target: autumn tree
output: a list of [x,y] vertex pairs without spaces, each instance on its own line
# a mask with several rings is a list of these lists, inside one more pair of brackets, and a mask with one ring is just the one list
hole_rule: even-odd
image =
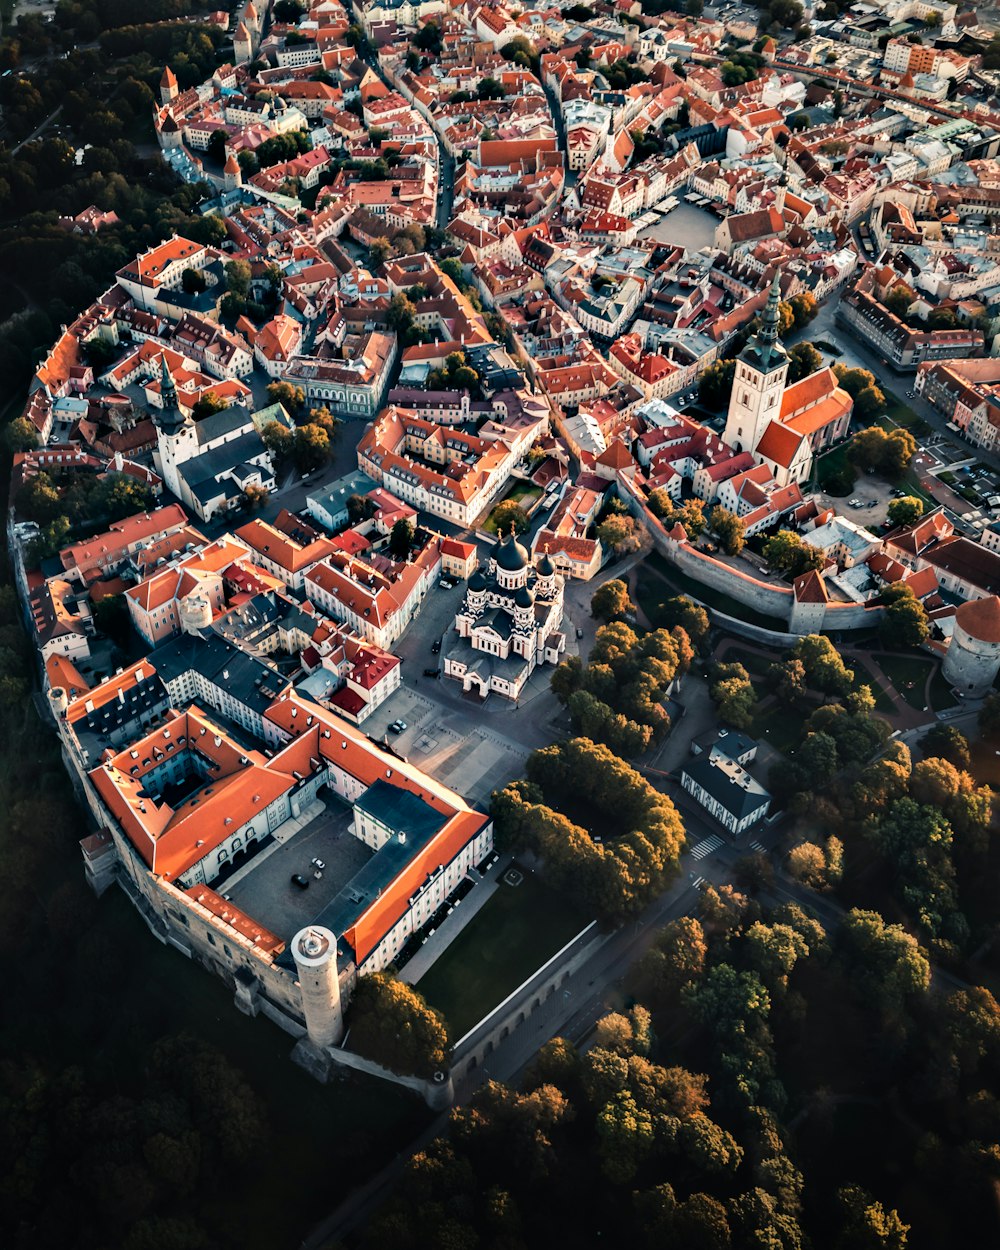
[[418,991],[386,972],[379,972],[358,979],[349,1011],[349,1023],[353,1048],[359,1053],[397,1073],[429,1077],[438,1070],[447,1069],[449,1058],[449,1043],[446,1025],[441,1013],[428,1006]]
[[492,521],[497,534],[508,534],[512,527],[516,533],[523,533],[528,529],[530,522],[526,512],[514,499],[506,499],[497,504],[493,511]]
[[920,519],[924,512],[924,503],[920,498],[913,496],[904,496],[891,501],[887,511],[887,520],[894,526],[908,526]]
[[627,583],[620,579],[613,579],[604,583],[593,595],[591,601],[591,613],[595,618],[609,622],[619,619],[634,610]]
[[745,544],[745,525],[741,518],[721,506],[716,506],[712,511],[709,518],[709,526],[727,555],[736,556],[741,552]]

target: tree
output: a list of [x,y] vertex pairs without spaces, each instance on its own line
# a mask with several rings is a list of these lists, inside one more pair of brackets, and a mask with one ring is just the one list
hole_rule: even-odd
[[872,421],[886,409],[886,400],[883,391],[877,386],[870,386],[861,390],[855,399],[854,412],[862,422]]
[[297,428],[293,438],[292,453],[296,467],[300,473],[312,472],[329,462],[332,452],[329,436],[322,428],[316,425],[308,424]]
[[349,1011],[349,1022],[353,1047],[357,1052],[397,1073],[429,1077],[448,1066],[449,1044],[446,1026],[441,1013],[429,1007],[417,990],[385,972],[378,972],[358,979]]
[[858,1186],[849,1186],[838,1191],[838,1198],[845,1217],[840,1235],[836,1243],[836,1250],[906,1250],[909,1226],[903,1223],[896,1209],[886,1211],[882,1204],[874,1200],[868,1192]]
[[43,525],[55,519],[62,505],[60,494],[51,477],[46,473],[40,472],[22,484],[17,490],[15,497],[16,510],[23,518]]
[[662,627],[671,630],[678,627],[683,629],[693,644],[697,647],[709,632],[710,620],[707,610],[684,596],[674,596],[658,605],[657,612],[658,620]]
[[986,697],[979,711],[977,719],[980,732],[984,737],[993,740],[1000,734],[1000,692],[991,692]]
[[257,511],[263,508],[266,504],[268,499],[269,493],[265,487],[250,482],[243,490],[244,504],[248,511]]
[[721,360],[712,364],[702,373],[698,381],[699,401],[702,406],[714,412],[720,412],[728,407],[731,396],[736,364],[736,360]]
[[934,757],[943,758],[959,769],[968,769],[971,760],[968,738],[954,726],[937,723],[928,731],[920,741],[920,748],[925,757]]
[[380,269],[392,254],[392,247],[388,239],[383,237],[378,237],[373,240],[369,247],[369,265],[374,270]]
[[265,424],[261,433],[262,440],[272,456],[280,459],[291,454],[293,443],[293,433],[283,424],[276,421],[270,421]]
[[697,499],[688,500],[682,505],[676,504],[664,488],[658,488],[649,497],[648,503],[651,512],[660,519],[667,531],[677,524],[682,524],[689,538],[695,539],[703,533],[707,525],[703,502]]
[[609,622],[617,620],[635,609],[631,600],[627,583],[619,579],[612,579],[602,585],[594,594],[591,600],[591,613],[595,618]]
[[249,264],[242,260],[234,260],[227,263],[224,267],[227,291],[246,300],[249,291],[251,276],[251,269]]
[[201,271],[190,268],[186,268],[182,273],[182,288],[185,292],[192,293],[200,293],[207,289],[207,280]]
[[357,494],[352,494],[348,499],[346,505],[350,525],[355,526],[372,517],[377,510],[377,506],[374,501],[367,497]]
[[196,422],[223,410],[228,406],[225,401],[221,399],[215,391],[209,390],[204,393],[192,407],[192,417]]
[[634,519],[630,516],[609,515],[597,528],[597,536],[604,547],[618,555],[637,550],[642,543]]
[[793,296],[788,302],[793,314],[795,328],[800,328],[812,321],[818,313],[819,309],[815,296],[808,292],[804,292]]
[[305,402],[305,394],[303,388],[293,385],[286,381],[277,381],[268,384],[266,388],[267,397],[270,404],[281,404],[288,413],[293,415],[301,409]]
[[389,542],[389,551],[396,559],[406,559],[413,541],[414,531],[413,525],[407,519],[400,519],[395,522],[390,533]]
[[506,91],[502,83],[492,76],[486,76],[479,83],[476,90],[476,95],[479,100],[497,100],[502,99],[506,96]]
[[917,646],[927,638],[930,632],[929,618],[923,604],[915,597],[911,588],[904,583],[897,583],[883,591],[881,602],[886,605],[879,627],[880,638],[886,646]]
[[852,398],[856,398],[859,393],[867,387],[874,386],[876,380],[873,373],[861,368],[853,368],[840,363],[833,366],[833,370],[839,384]]
[[433,21],[428,21],[418,31],[412,40],[413,46],[421,51],[437,54],[442,48],[442,33],[439,25]]
[[4,432],[4,437],[10,451],[15,454],[28,451],[37,447],[39,442],[37,431],[32,423],[25,417],[21,416],[9,423]]
[[752,684],[737,677],[733,677],[717,682],[711,689],[711,696],[715,702],[719,718],[732,727],[743,730],[749,729],[752,723],[756,697]]
[[908,526],[920,519],[924,512],[924,504],[922,500],[913,496],[906,496],[892,500],[887,511],[887,520],[894,526]]
[[768,679],[779,701],[786,706],[793,706],[805,695],[808,683],[805,666],[800,659],[790,659],[773,663],[768,670]]
[[793,383],[819,370],[823,364],[823,358],[818,349],[810,342],[800,342],[788,349],[789,364],[788,381]]
[[823,635],[808,635],[799,639],[791,653],[791,657],[802,662],[810,686],[826,694],[843,696],[848,694],[854,682],[854,671],[847,668],[831,640]]
[[745,524],[738,516],[721,506],[715,506],[709,518],[709,525],[727,555],[736,556],[741,552],[745,544]]
[[528,528],[530,523],[527,513],[514,499],[505,499],[495,507],[492,516],[493,525],[498,535],[509,533],[512,527],[516,533],[524,533]]
[[885,295],[884,306],[888,311],[901,320],[905,321],[913,301],[913,295],[908,288],[900,283]]
[[839,943],[853,986],[860,997],[871,1006],[894,1012],[902,1011],[911,998],[925,994],[930,984],[930,964],[916,940],[899,925],[886,924],[879,913],[854,909],[846,915],[839,931]]
[[765,540],[763,547],[763,554],[769,565],[785,574],[790,579],[794,579],[806,571],[822,569],[825,563],[825,556],[819,549],[807,543],[795,531],[779,530],[776,534]]

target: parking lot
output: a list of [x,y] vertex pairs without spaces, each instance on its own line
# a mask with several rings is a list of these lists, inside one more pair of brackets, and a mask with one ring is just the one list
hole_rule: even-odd
[[[254,866],[233,885],[220,884],[217,889],[230,897],[237,906],[286,941],[318,914],[371,857],[372,851],[350,832],[352,814],[349,807],[323,789],[320,797],[326,801],[326,810],[287,841],[262,854]],[[290,882],[293,874],[302,874],[309,882],[308,888],[301,889]],[[315,858],[326,864],[319,879],[314,875],[319,870],[310,862]]]

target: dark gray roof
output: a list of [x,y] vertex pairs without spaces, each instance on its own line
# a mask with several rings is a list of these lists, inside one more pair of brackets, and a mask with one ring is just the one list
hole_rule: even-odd
[[739,821],[759,810],[770,798],[769,792],[744,770],[739,770],[747,782],[746,786],[735,779],[723,766],[704,755],[684,763],[683,771]]
[[229,406],[196,422],[195,428],[198,441],[200,446],[246,427],[252,427],[252,416],[240,406]]
[[149,657],[164,681],[169,682],[189,671],[196,671],[216,686],[227,691],[235,700],[259,714],[264,712],[287,685],[287,680],[269,666],[213,632],[207,630],[204,635],[182,634],[154,650]]

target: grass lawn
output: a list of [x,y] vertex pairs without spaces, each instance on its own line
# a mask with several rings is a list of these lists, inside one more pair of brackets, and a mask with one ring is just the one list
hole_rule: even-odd
[[528,871],[520,885],[514,888],[501,881],[495,893],[420,981],[417,987],[428,1002],[446,1015],[451,1038],[455,1042],[587,925],[589,919]]
[[[514,486],[501,502],[513,501],[521,506],[526,513],[542,493],[537,487],[528,482],[516,481]],[[497,530],[494,518],[495,508],[484,524],[483,529],[496,535]]]
[[987,742],[979,738],[972,738],[970,742],[970,752],[971,758],[970,771],[978,784],[987,784],[1000,791],[1000,756],[992,742]]
[[787,708],[776,702],[763,711],[755,710],[751,727],[749,731],[751,737],[768,742],[775,749],[787,755],[791,747],[797,746],[803,736],[803,721],[809,713]]
[[938,666],[931,681],[930,690],[931,706],[934,711],[938,712],[955,706],[958,702],[949,684]]
[[756,611],[739,603],[729,596],[697,581],[670,565],[655,552],[639,566],[636,588],[636,596],[643,611],[654,626],[658,623],[657,604],[674,595],[686,595],[707,607],[765,628],[785,632],[788,622]]
[[772,664],[780,660],[784,652],[780,649],[775,649],[771,656],[765,656],[753,651],[746,651],[740,648],[731,648],[726,654],[724,663],[739,663],[747,670],[751,677],[765,677]]
[[921,710],[926,706],[925,695],[925,686],[933,661],[917,656],[906,656],[875,654],[872,658],[884,672],[902,698],[914,708]]

